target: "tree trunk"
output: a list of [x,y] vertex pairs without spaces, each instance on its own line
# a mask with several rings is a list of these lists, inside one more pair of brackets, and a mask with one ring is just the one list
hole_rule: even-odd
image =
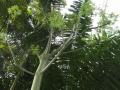
[[38,68],[35,74],[32,85],[31,90],[40,90],[40,88],[42,80],[43,73],[41,73],[40,66],[38,66]]
[[[40,90],[42,79],[44,73],[51,65],[56,59],[56,58],[60,56],[64,49],[70,44],[73,39],[72,40],[74,33],[72,33],[66,42],[57,49],[60,51],[57,52],[53,59],[49,62],[49,58],[50,54],[49,53],[51,45],[51,43],[52,33],[49,35],[51,36],[48,41],[48,43],[45,50],[43,54],[39,57],[40,63],[36,71],[33,81],[32,85],[31,90]],[[74,32],[74,27],[73,30]]]
[[32,85],[31,90],[40,90],[41,85],[43,76],[44,73],[42,72],[41,74],[42,69],[45,67],[48,61],[48,57],[47,59],[44,55],[43,57],[45,57],[41,59],[41,62],[38,67],[35,74]]

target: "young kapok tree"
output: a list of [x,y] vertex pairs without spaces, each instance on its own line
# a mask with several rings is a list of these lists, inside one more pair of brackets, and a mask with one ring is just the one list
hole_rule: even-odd
[[[13,83],[10,88],[10,90],[14,90],[17,81],[23,71],[32,75],[34,75],[34,78],[32,83],[31,90],[40,90],[42,80],[45,72],[52,64],[62,53],[75,38],[76,33],[80,23],[79,24],[81,15],[84,15],[81,13],[87,13],[86,9],[89,11],[86,6],[87,3],[82,5],[79,11],[74,17],[72,23],[70,27],[67,26],[65,21],[59,10],[56,9],[57,2],[58,3],[63,3],[63,1],[51,0],[35,0],[29,1],[21,0],[23,1],[10,0],[9,2],[1,0],[0,3],[5,10],[0,9],[2,13],[1,21],[3,25],[2,32],[6,33],[5,34],[5,40],[7,44],[9,52],[10,66],[14,66],[20,69],[18,70],[12,68],[13,71],[14,69],[17,73],[16,77]],[[31,54],[38,58],[38,64],[37,62],[35,73],[32,73],[24,68],[23,69],[23,65],[27,63],[26,62],[28,58]],[[70,29],[71,31],[70,35],[67,39],[63,40],[62,39],[62,43],[54,47],[56,41],[54,41],[56,33],[60,32],[66,29]],[[33,58],[33,60],[35,59],[37,58]]]

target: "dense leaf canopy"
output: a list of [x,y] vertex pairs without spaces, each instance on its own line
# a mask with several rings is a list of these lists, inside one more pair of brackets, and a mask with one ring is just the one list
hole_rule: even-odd
[[[61,90],[120,90],[120,72],[119,74],[120,66],[120,35],[118,30],[117,34],[113,33],[108,33],[107,30],[110,29],[111,25],[115,20],[113,19],[117,18],[112,14],[107,16],[104,9],[100,11],[101,19],[99,22],[97,27],[93,27],[92,24],[94,12],[94,6],[90,0],[79,0],[75,1],[71,7],[70,11],[73,14],[66,14],[64,17],[60,12],[60,8],[64,6],[65,4],[64,0],[0,0],[0,90]],[[89,34],[94,28],[97,32],[94,36]]]

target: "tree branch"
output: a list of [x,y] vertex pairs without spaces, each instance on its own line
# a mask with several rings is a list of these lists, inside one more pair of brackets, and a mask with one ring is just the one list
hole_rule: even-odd
[[[73,39],[74,33],[72,33],[65,43],[57,50],[59,50],[53,59],[49,62],[45,68],[42,68],[44,69],[40,72],[42,73],[46,71],[50,66],[57,58],[57,57],[61,55],[64,49],[71,43]],[[75,28],[76,27],[73,27],[73,32]]]
[[[23,68],[22,65],[25,63],[26,59],[23,63],[22,62],[20,66],[15,63],[13,65],[17,67],[24,72],[25,72],[31,75],[33,75],[35,74]],[[15,62],[16,62],[14,53],[13,52],[8,42],[7,41],[7,39],[6,37],[6,42],[7,42],[8,46],[10,52],[14,61]],[[25,56],[27,55],[23,56],[25,60]]]
[[63,52],[62,54],[66,54],[79,51],[81,48],[80,49],[72,50],[67,52]]
[[106,24],[95,26],[97,27],[91,27],[88,29],[95,29],[103,27],[111,23],[106,23]]
[[51,28],[50,32],[49,39],[45,49],[44,54],[48,54],[50,52],[51,44],[51,43],[53,31]]
[[10,90],[15,90],[15,87],[18,80],[20,76],[21,72],[18,72],[18,73],[15,79],[10,88]]
[[31,72],[20,66],[15,64],[15,66],[21,70],[22,71],[27,73],[31,75],[33,75],[35,74]]

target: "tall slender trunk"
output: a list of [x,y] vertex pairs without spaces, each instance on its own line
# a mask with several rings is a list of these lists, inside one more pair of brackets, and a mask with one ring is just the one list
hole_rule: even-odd
[[31,90],[40,90],[42,80],[43,74],[42,72],[41,74],[41,66],[39,65],[35,74],[32,85]]
[[48,61],[48,58],[47,57],[49,56],[43,55],[43,57],[41,57],[41,62],[38,66],[37,70],[36,70],[35,74],[32,85],[31,90],[40,90],[41,85],[43,76],[44,74],[44,72],[41,73],[42,70],[46,65]]
[[[52,30],[51,30],[49,39],[45,50],[41,56],[39,57],[40,63],[36,71],[33,81],[32,85],[31,90],[40,90],[41,85],[44,72],[47,70],[56,59],[56,58],[60,56],[64,49],[70,44],[73,39],[72,40],[74,33],[72,33],[66,42],[57,49],[60,50],[56,52],[55,55],[51,61],[49,63],[50,50],[51,46],[52,34]],[[73,32],[75,28],[74,26],[73,30]]]

